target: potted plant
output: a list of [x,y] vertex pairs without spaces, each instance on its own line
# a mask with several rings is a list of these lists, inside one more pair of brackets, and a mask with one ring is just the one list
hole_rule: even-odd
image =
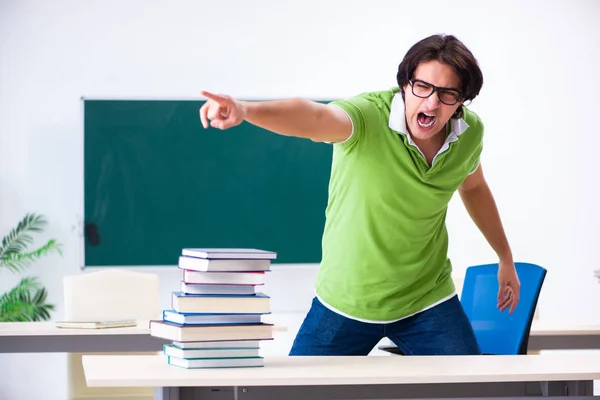
[[[9,234],[3,238],[0,248],[0,269],[7,269],[14,273],[19,273],[29,266],[41,257],[55,253],[62,255],[61,244],[52,239],[37,249],[31,250],[27,248],[33,244],[32,233],[41,233],[47,222],[42,215],[34,214],[27,214]],[[7,322],[38,321],[50,319],[50,312],[54,309],[54,305],[47,303],[47,291],[35,277],[26,276],[21,278],[20,282],[13,288],[0,296],[0,321]]]

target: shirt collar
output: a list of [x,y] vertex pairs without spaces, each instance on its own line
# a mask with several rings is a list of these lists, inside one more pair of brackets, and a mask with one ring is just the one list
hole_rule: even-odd
[[[389,120],[389,127],[393,130],[402,134],[406,135],[412,145],[412,137],[408,134],[408,130],[406,126],[405,113],[405,107],[401,92],[397,92],[394,96],[392,101]],[[457,140],[460,135],[470,127],[463,118],[458,119],[456,118],[450,118],[450,131],[446,139],[447,142]]]

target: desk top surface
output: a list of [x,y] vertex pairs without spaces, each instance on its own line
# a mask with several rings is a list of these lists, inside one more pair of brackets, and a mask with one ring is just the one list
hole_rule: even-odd
[[[150,335],[149,320],[140,320],[135,327],[122,327],[95,329],[90,329],[60,328],[56,326],[54,321],[30,322],[0,322],[0,337],[46,336],[66,336],[113,335]],[[281,332],[287,330],[286,326],[277,324],[272,328],[276,332]],[[273,321],[277,322],[277,318]]]
[[593,336],[600,335],[600,322],[590,323],[586,323],[566,321],[553,321],[537,320],[532,323],[530,335],[533,336],[560,336],[593,335]]
[[45,321],[41,322],[6,322],[0,323],[0,337],[13,336],[52,336],[75,335],[81,336],[94,335],[150,335],[149,321],[138,321],[137,326],[133,327],[108,328],[98,329],[84,329],[58,328],[53,321]]
[[[132,327],[97,329],[68,329],[56,327],[54,321],[32,322],[0,322],[0,337],[13,336],[51,336],[74,335],[84,336],[91,335],[149,335],[149,322],[140,320],[136,327]],[[565,321],[534,321],[531,331],[531,336],[549,336],[600,335],[600,322],[594,323],[585,323]],[[299,325],[303,321],[304,314],[276,314],[267,316],[266,320],[275,324],[274,331],[286,331],[288,326],[292,326]]]
[[577,354],[569,353],[520,356],[487,356],[419,357],[415,356],[363,357],[346,356],[342,357],[277,357],[265,358],[265,366],[257,368],[186,369],[169,365],[164,355],[83,355],[83,365],[87,383],[91,387],[137,386],[168,387],[199,386],[279,386],[302,385],[371,384],[417,384],[440,383],[505,382],[514,382],[600,379],[600,354]]

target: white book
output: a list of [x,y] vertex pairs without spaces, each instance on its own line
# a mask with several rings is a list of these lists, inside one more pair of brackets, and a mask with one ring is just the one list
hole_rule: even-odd
[[264,323],[258,324],[226,325],[179,325],[160,320],[152,320],[150,323],[150,335],[172,341],[182,342],[189,341],[193,341],[197,342],[202,341],[239,340],[264,340],[273,338],[273,325]]
[[257,249],[239,248],[184,248],[182,251],[182,255],[193,257],[212,259],[267,259],[271,260],[276,259],[277,255],[275,252]]
[[228,285],[206,284],[190,284],[182,281],[180,290],[184,293],[189,294],[209,294],[216,295],[220,294],[227,295],[251,295],[256,293],[255,287],[251,285]]
[[204,272],[261,272],[270,271],[271,261],[267,259],[237,260],[235,259],[214,259],[198,258],[185,255],[179,256],[178,265],[180,269]]
[[187,294],[180,292],[172,292],[172,296],[171,305],[173,310],[182,313],[216,313],[225,314],[230,313],[245,314],[267,313],[271,311],[270,307],[270,297],[262,292],[258,292],[253,295],[205,295]]
[[165,345],[163,351],[165,355],[177,358],[184,359],[213,358],[228,358],[251,357],[259,357],[259,348],[233,348],[211,349],[181,349],[172,345]]
[[182,273],[182,280],[187,283],[208,284],[224,284],[247,285],[264,285],[265,281],[265,272],[210,272],[196,271],[184,269]]
[[173,357],[168,357],[168,363],[172,365],[190,369],[193,368],[224,368],[247,367],[260,367],[264,366],[264,358],[260,357],[240,358],[207,359],[184,359]]

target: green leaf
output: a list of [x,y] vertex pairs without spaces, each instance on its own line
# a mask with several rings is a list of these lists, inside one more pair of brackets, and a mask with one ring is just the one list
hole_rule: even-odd
[[12,322],[33,321],[50,320],[50,311],[54,310],[54,305],[46,304],[47,296],[47,292],[34,277],[26,277],[21,279],[18,285],[0,297],[0,321]]
[[43,216],[35,214],[26,214],[24,218],[18,223],[17,227],[12,230],[3,240],[0,249],[0,255],[4,255],[5,253],[18,252],[22,251],[26,248],[27,244],[31,244],[33,241],[32,237],[27,232],[41,232],[43,227],[48,223]]
[[[42,215],[34,214],[27,214],[9,234],[4,237],[0,246],[0,267],[5,267],[14,272],[18,272],[42,257],[54,253],[62,254],[62,246],[52,239],[42,246],[30,251],[29,246],[33,244],[32,233],[37,233],[42,231],[47,222]],[[34,277],[24,277],[14,288],[0,296],[0,321],[37,321],[50,319],[50,312],[54,309],[54,305],[47,304],[47,291]]]
[[33,251],[24,253],[11,253],[6,255],[0,259],[0,266],[4,266],[14,271],[20,271],[42,257],[54,253],[62,255],[62,246],[54,240],[49,240],[45,245]]
[[55,253],[62,255],[62,246],[53,239],[48,241],[44,246],[32,251],[28,251],[28,246],[34,242],[30,232],[41,232],[43,228],[47,223],[43,216],[35,214],[27,214],[9,234],[3,238],[0,248],[0,267],[3,266],[14,272],[19,272],[43,256]]

